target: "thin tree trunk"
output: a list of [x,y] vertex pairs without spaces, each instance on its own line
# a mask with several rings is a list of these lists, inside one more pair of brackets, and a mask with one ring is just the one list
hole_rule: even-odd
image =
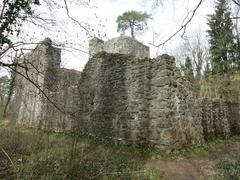
[[13,93],[15,85],[15,80],[16,76],[15,72],[12,71],[11,74],[11,79],[10,81],[8,94],[6,103],[4,108],[3,115],[4,119],[7,115],[7,111],[12,98]]
[[134,38],[135,38],[134,33],[134,25],[132,25],[130,26],[131,32],[131,37]]

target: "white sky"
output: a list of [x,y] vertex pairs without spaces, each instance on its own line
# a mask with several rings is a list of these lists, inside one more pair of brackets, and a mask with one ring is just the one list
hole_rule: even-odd
[[[180,34],[174,38],[164,46],[157,48],[149,44],[153,43],[153,33],[156,44],[161,43],[174,33],[180,27],[183,20],[187,13],[191,13],[200,0],[164,0],[166,1],[163,6],[153,8],[153,0],[92,0],[89,6],[81,5],[82,1],[88,2],[88,0],[74,0],[78,3],[69,3],[73,0],[67,0],[70,15],[84,24],[85,22],[91,25],[90,27],[91,35],[95,35],[101,37],[104,41],[118,36],[116,18],[124,12],[129,10],[144,11],[152,15],[153,20],[149,20],[149,30],[142,34],[137,36],[136,39],[148,46],[150,46],[151,57],[164,53],[172,54],[178,47],[181,41]],[[62,66],[71,69],[82,70],[84,67],[88,59],[88,43],[90,36],[86,36],[86,32],[68,18],[63,1],[56,0],[59,4],[54,4],[54,1],[48,1],[53,3],[53,9],[46,9],[44,5],[36,7],[36,11],[41,13],[41,16],[48,18],[56,19],[55,25],[46,24],[45,29],[36,27],[28,24],[24,26],[23,32],[19,38],[29,41],[38,42],[42,40],[46,37],[50,37],[56,44],[67,44],[67,47],[62,52]],[[207,14],[213,14],[213,0],[205,0],[198,10],[193,20],[187,29],[187,34],[193,34],[197,31],[202,31],[204,34],[207,28],[208,28],[206,24],[207,20]],[[68,48],[68,46],[74,48]]]
[[[94,1],[96,8],[92,8],[84,7],[80,8],[80,9],[76,7],[72,9],[71,15],[77,19],[85,21],[87,19],[88,23],[92,24],[94,26],[99,28],[98,23],[100,22],[103,26],[99,27],[101,31],[106,34],[106,37],[103,37],[103,40],[107,40],[112,38],[118,36],[116,18],[124,12],[130,10],[145,11],[150,14],[152,14],[152,20],[149,20],[149,30],[142,34],[135,37],[140,41],[146,45],[150,46],[151,57],[164,53],[170,53],[176,49],[181,39],[179,36],[175,37],[172,41],[168,42],[165,46],[159,48],[149,45],[153,43],[153,34],[155,31],[155,43],[157,44],[162,42],[166,39],[171,35],[180,27],[184,17],[186,16],[187,12],[191,13],[196,6],[199,1],[187,0],[177,0],[170,2],[166,3],[162,6],[156,7],[158,8],[153,8],[153,4],[152,1],[142,0],[96,0]],[[207,20],[207,14],[211,14],[213,11],[213,4],[211,0],[205,0],[201,6],[198,10],[193,20],[190,25],[187,29],[187,34],[191,34],[191,32],[200,31],[205,32],[207,28],[208,28],[206,24]],[[82,70],[87,61],[87,56],[82,53],[74,53],[76,54],[69,59],[69,53],[63,52],[62,60],[63,62],[63,66],[80,70]],[[87,41],[83,43],[86,48],[88,43]],[[96,24],[95,16],[99,17]]]

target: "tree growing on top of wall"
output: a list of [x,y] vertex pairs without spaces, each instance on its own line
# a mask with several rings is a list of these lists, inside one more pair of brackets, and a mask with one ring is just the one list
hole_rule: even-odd
[[147,12],[131,11],[126,11],[128,12],[124,12],[122,15],[118,16],[117,20],[118,26],[117,31],[123,33],[128,29],[130,28],[131,33],[131,37],[134,38],[135,38],[135,34],[137,30],[138,31],[144,32],[147,28],[147,20],[151,18],[151,15],[146,13]]
[[227,75],[234,65],[235,61],[235,47],[233,29],[233,23],[231,19],[231,14],[226,0],[218,0],[215,9],[215,13],[211,15],[208,24],[210,28],[211,29],[207,31],[209,35],[210,52],[211,56],[212,66],[212,70],[215,75],[217,73]]

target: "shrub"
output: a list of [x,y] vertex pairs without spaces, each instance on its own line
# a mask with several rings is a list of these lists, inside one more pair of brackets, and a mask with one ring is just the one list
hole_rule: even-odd
[[240,156],[237,157],[237,158],[233,160],[231,159],[223,159],[219,161],[216,165],[217,170],[218,170],[220,175],[217,176],[216,179],[233,180],[240,180]]

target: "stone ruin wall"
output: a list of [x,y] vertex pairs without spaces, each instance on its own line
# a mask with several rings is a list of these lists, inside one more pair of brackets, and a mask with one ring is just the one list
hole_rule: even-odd
[[[203,98],[205,99],[199,99],[202,112],[202,118],[201,116],[202,122],[204,139],[207,141],[213,140],[219,138],[221,138],[220,139],[229,137],[231,135],[230,126],[234,122],[229,121],[229,119],[228,114],[232,114],[228,111],[228,108],[227,103],[220,99],[209,99]],[[237,124],[233,125],[236,126]]]
[[[212,140],[216,138],[226,138],[232,133],[240,133],[240,108],[239,103],[228,103],[221,100],[197,99],[193,93],[191,84],[181,76],[179,69],[175,65],[174,57],[163,55],[153,59],[148,58],[149,54],[149,48],[144,51],[138,51],[143,53],[143,58],[131,55],[122,54],[106,52],[98,52],[104,50],[98,47],[90,47],[90,53],[92,56],[84,69],[82,73],[73,70],[69,70],[60,68],[60,50],[48,44],[42,43],[32,52],[25,58],[37,63],[33,65],[41,69],[42,74],[34,73],[34,68],[29,68],[31,73],[31,78],[40,84],[43,89],[56,105],[60,107],[66,113],[61,113],[48,101],[40,95],[41,93],[27,81],[19,77],[19,87],[16,96],[16,104],[18,104],[17,122],[32,127],[47,128],[56,131],[63,131],[75,128],[81,133],[96,137],[102,139],[109,139],[115,142],[151,147],[154,147],[160,150],[168,150],[179,148],[185,144],[190,143],[199,143],[205,140]],[[132,43],[131,38],[123,41]],[[94,46],[96,39],[89,44]],[[116,43],[116,39],[108,41]],[[29,92],[35,92],[30,97]],[[133,52],[137,52],[135,46]]]
[[133,56],[128,56],[120,54],[111,54],[103,52],[93,57],[88,63],[82,73],[81,84],[79,91],[80,96],[79,105],[79,126],[83,133],[89,134],[102,139],[110,139],[124,143],[145,146],[151,146],[162,150],[180,147],[187,142],[198,143],[202,141],[202,129],[200,115],[191,93],[185,83],[185,81],[181,78],[179,70],[176,68],[174,58],[167,55],[161,56],[155,59],[143,58],[137,58]]
[[89,52],[90,58],[99,53],[100,52],[104,51],[108,53],[117,53],[135,56],[139,58],[149,57],[150,55],[149,47],[144,45],[136,40],[128,37],[126,36],[119,36],[121,37],[111,39],[105,42],[95,37],[89,41]]
[[[56,131],[71,130],[72,118],[68,114],[74,111],[74,101],[79,78],[81,73],[76,71],[60,68],[61,56],[61,50],[52,46],[50,40],[47,39],[40,43],[36,48],[19,60],[19,63],[28,68],[25,69],[19,67],[18,70],[24,77],[17,75],[14,105],[17,111],[15,114],[15,119],[17,123],[26,125],[30,127],[45,129],[50,129]],[[35,83],[34,84],[30,83],[29,80]],[[58,112],[60,108],[61,112]]]
[[239,134],[240,132],[240,102],[239,104],[240,100],[240,96],[238,102],[224,102],[226,103],[225,107],[227,108],[227,118],[229,122],[229,125],[230,131],[232,135],[237,134]]

